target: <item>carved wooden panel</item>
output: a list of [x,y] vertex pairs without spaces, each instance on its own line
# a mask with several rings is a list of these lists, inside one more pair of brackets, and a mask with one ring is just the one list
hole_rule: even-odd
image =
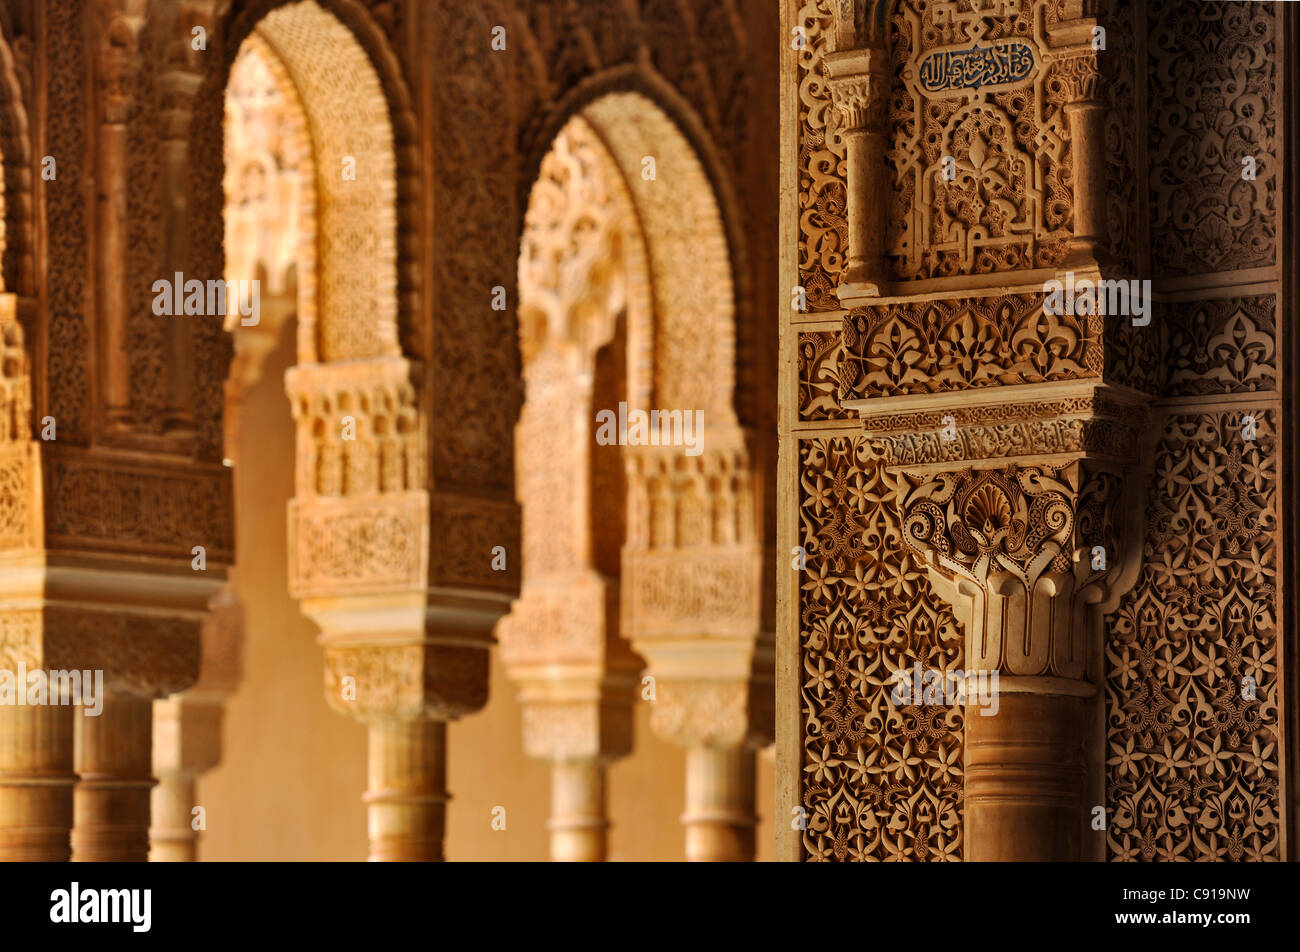
[[923,567],[905,546],[901,516],[893,500],[900,487],[871,457],[863,437],[820,437],[800,441],[799,543],[807,555],[806,570],[799,574],[800,689],[803,731],[802,800],[807,825],[800,837],[808,860],[960,860],[962,851],[963,713],[959,705],[895,706],[890,701],[891,673],[918,664],[943,673],[963,666],[963,635],[949,609],[933,595]]

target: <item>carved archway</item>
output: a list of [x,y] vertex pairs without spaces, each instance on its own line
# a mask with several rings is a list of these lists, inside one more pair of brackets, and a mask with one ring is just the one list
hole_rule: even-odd
[[429,588],[429,500],[426,482],[427,426],[422,414],[425,370],[405,355],[398,337],[410,340],[410,291],[416,283],[409,265],[414,239],[399,223],[398,204],[414,195],[412,129],[405,91],[390,50],[364,10],[350,0],[259,5],[238,17],[227,40],[265,53],[300,121],[290,120],[284,134],[300,140],[291,159],[312,188],[303,189],[295,248],[278,247],[271,261],[247,263],[273,282],[291,266],[297,284],[298,361],[286,374],[286,388],[297,425],[294,498],[289,503],[289,588],[318,627],[326,658],[325,694],[330,706],[369,725],[371,751],[370,827],[372,859],[441,859],[445,804],[445,722],[485,702],[487,650],[501,600],[482,607]]
[[[654,730],[688,749],[687,855],[695,859],[752,857],[754,747],[770,735],[770,710],[755,701],[755,671],[771,665],[761,628],[759,520],[747,439],[736,417],[735,317],[730,248],[712,183],[690,143],[666,112],[641,92],[621,90],[590,99],[558,132],[532,189],[521,242],[519,309],[526,398],[516,437],[517,494],[524,511],[523,592],[501,634],[503,656],[523,690],[526,747],[554,765],[552,856],[556,858],[603,858],[603,763],[630,750],[629,677],[636,663],[623,634],[648,661],[654,685]],[[597,421],[604,412],[622,419],[654,411],[683,422],[676,445],[644,444],[619,432],[616,446],[599,445]],[[617,514],[602,513],[590,461],[617,455]],[[624,378],[600,394],[600,349],[619,348]],[[601,532],[626,526],[619,558],[599,567]],[[537,470],[542,459],[570,475],[558,479]]]

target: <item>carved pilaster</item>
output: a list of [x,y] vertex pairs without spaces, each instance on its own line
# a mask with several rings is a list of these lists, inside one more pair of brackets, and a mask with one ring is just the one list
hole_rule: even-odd
[[[1140,478],[1129,478],[1138,468],[1145,415],[1139,395],[1093,383],[1013,387],[1023,400],[955,393],[909,398],[898,412],[864,412],[864,426],[874,453],[896,476],[904,542],[923,562],[933,591],[948,603],[965,634],[966,750],[966,856],[971,859],[1063,860],[1084,858],[1085,808],[1099,802],[1095,783],[1099,741],[1095,734],[1103,616],[1134,583],[1140,561]],[[971,700],[976,686],[987,694]]]
[[[1106,249],[1109,238],[1107,226],[1107,176],[1105,119],[1109,108],[1103,96],[1103,82],[1100,58],[1105,52],[1093,45],[1101,26],[1095,17],[1078,15],[1055,24],[1051,32],[1053,76],[1064,91],[1063,111],[1067,121],[1073,168],[1073,234],[1062,266],[1070,270],[1106,264]],[[1083,8],[1076,4],[1076,15]]]
[[140,64],[139,47],[140,18],[127,15],[116,2],[102,3],[100,30],[94,65],[97,104],[96,153],[97,292],[104,335],[100,358],[104,371],[102,397],[109,428],[129,427],[131,414],[127,335],[129,301],[128,288],[128,252],[130,245],[127,201],[128,159],[128,124],[133,106],[135,79]]

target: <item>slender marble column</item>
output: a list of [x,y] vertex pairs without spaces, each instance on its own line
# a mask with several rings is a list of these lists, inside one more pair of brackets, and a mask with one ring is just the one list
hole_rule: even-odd
[[606,773],[604,764],[595,759],[559,761],[552,766],[552,795],[551,816],[548,822],[551,858],[555,861],[578,862],[601,862],[607,858],[607,835],[610,825],[606,812]]
[[111,693],[104,697],[102,711],[98,716],[84,716],[79,708],[76,718],[76,768],[78,779],[74,797],[73,860],[85,862],[147,861],[149,852],[150,792],[156,782],[152,774],[152,700]]
[[70,706],[6,706],[0,707],[0,861],[61,862],[70,859],[70,832],[73,824],[74,748],[74,708]]
[[363,798],[368,807],[369,861],[394,862],[426,862],[442,860],[448,797],[446,786],[446,722],[437,720],[384,718],[371,723],[369,729],[369,787]]
[[695,747],[687,751],[686,810],[681,819],[686,829],[686,856],[689,861],[751,862],[755,855],[755,829],[757,822],[755,803],[756,767],[755,753],[750,747]]

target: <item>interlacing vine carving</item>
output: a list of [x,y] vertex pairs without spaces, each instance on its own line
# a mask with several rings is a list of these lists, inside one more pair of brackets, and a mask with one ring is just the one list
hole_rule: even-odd
[[1103,318],[1093,315],[1046,315],[1039,295],[1023,294],[980,298],[927,300],[853,310],[843,321],[843,353],[839,366],[839,396],[841,400],[1081,378],[1100,375],[1103,359],[1101,340]]
[[[1148,94],[1151,102],[1169,102],[1151,113],[1150,160],[1150,230],[1161,237],[1151,246],[1154,267],[1163,274],[1188,274],[1272,265],[1275,254],[1278,176],[1277,145],[1277,5],[1248,2],[1189,4],[1174,0],[1154,0],[1150,10]],[[1254,178],[1243,176],[1243,159],[1255,162]]]
[[836,287],[847,262],[847,152],[822,66],[833,18],[833,0],[812,0],[800,8],[795,21],[805,30],[806,44],[798,53],[799,103],[799,261],[800,283],[806,290],[808,311],[839,310]]
[[894,706],[889,698],[892,673],[918,664],[944,673],[963,666],[963,635],[948,608],[933,594],[923,564],[904,544],[902,521],[894,500],[899,488],[881,465],[871,462],[863,437],[811,438],[800,443],[800,543],[808,558],[799,591],[803,735],[802,792],[807,817],[802,839],[809,860],[960,860],[962,851],[963,713],[959,705]]
[[[1155,479],[1150,489],[1143,567],[1137,585],[1107,622],[1107,842],[1110,858],[1123,861],[1280,860],[1278,611],[1276,530],[1278,521],[1275,413],[1263,410],[1171,416],[1157,445]],[[1244,417],[1249,413],[1258,423],[1255,440],[1243,440]]]

